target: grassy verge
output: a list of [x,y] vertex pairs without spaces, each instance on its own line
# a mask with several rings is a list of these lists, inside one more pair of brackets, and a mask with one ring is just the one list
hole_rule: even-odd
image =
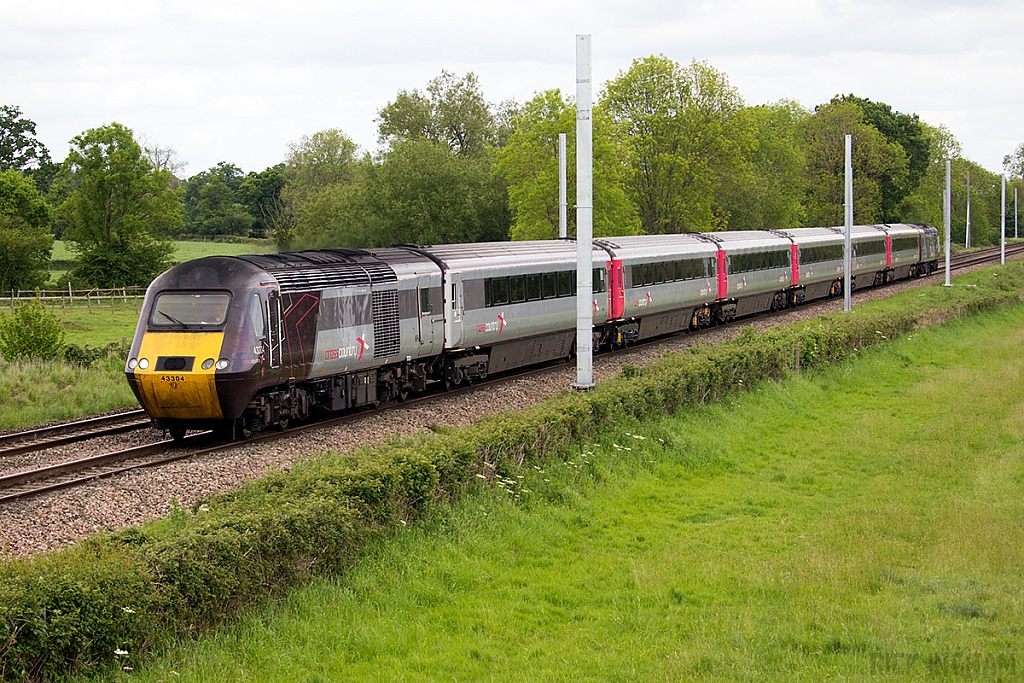
[[845,365],[776,383],[674,416],[617,426],[560,458],[547,458],[487,488],[482,480],[451,512],[382,541],[345,579],[318,582],[198,643],[187,645],[132,673],[133,681],[654,680],[1019,680],[1024,662],[1024,591],[1018,577],[1024,561],[1024,469],[1020,457],[1024,427],[1024,307],[1016,307],[912,334]]
[[47,362],[17,362],[0,365],[0,429],[15,429],[57,420],[66,420],[138,405],[124,376],[124,360],[117,355],[85,368],[59,361]]
[[787,375],[795,365],[812,371],[909,332],[918,320],[946,319],[1019,301],[1024,288],[1024,268],[1015,264],[999,270],[972,274],[979,286],[903,294],[904,309],[885,312],[866,304],[850,315],[835,315],[788,328],[746,333],[732,342],[669,355],[642,369],[631,369],[587,394],[565,395],[527,411],[484,420],[470,428],[395,443],[377,450],[321,457],[291,471],[256,480],[230,495],[216,497],[195,511],[182,511],[163,523],[93,538],[73,548],[29,561],[0,565],[0,677],[48,680],[70,670],[121,665],[119,650],[141,656],[157,643],[206,630],[288,588],[321,576],[339,576],[365,561],[366,548],[409,524],[447,513],[449,501],[458,500],[480,480],[529,494],[512,484],[535,468],[548,467],[549,459],[571,458],[574,445],[598,438],[623,421],[661,418],[667,413],[694,408]]

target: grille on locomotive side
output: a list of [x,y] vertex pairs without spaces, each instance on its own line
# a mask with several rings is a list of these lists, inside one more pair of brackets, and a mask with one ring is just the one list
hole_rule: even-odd
[[400,321],[398,307],[398,293],[396,289],[384,290],[376,290],[372,290],[372,309],[375,345],[373,351],[374,358],[385,358],[397,355],[400,349]]

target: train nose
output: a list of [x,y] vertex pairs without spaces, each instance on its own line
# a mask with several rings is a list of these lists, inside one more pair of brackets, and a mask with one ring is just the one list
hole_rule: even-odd
[[132,371],[143,406],[152,418],[194,420],[223,418],[215,382],[216,360],[219,356],[223,339],[223,333],[202,333],[148,332],[142,341],[138,358]]

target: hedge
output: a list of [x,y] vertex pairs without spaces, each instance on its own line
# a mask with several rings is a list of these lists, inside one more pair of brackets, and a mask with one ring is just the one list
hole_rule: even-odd
[[480,474],[488,480],[511,474],[525,462],[553,456],[599,433],[603,425],[624,417],[640,419],[704,403],[800,368],[813,370],[911,330],[922,320],[936,321],[1019,301],[1024,287],[1024,268],[972,289],[940,293],[938,305],[930,299],[916,305],[918,310],[826,316],[809,322],[755,333],[750,327],[733,341],[664,356],[643,368],[626,367],[620,377],[600,383],[591,393],[567,393],[524,411],[485,418],[468,427],[399,440],[377,448],[314,458],[293,468],[252,481],[233,493],[217,496],[190,511],[176,510],[168,519],[115,533],[96,535],[75,546],[34,558],[0,563],[0,680],[44,681],[118,666],[124,651],[135,660],[164,643],[201,632],[312,577],[341,572],[355,563],[369,540],[387,534],[395,524],[412,522],[465,492]]

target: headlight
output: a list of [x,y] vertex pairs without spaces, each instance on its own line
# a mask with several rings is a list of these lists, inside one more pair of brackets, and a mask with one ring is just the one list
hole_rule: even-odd
[[204,360],[201,366],[203,370],[207,370],[211,369],[214,365],[215,361],[211,358]]
[[138,362],[136,358],[131,358],[128,362],[128,368],[132,370],[133,370],[138,366]]
[[224,358],[217,360],[216,367],[219,371],[227,368],[229,364],[229,360]]
[[138,366],[139,368],[144,370],[148,368],[149,367],[149,363],[148,359],[144,358],[140,358],[138,362]]

